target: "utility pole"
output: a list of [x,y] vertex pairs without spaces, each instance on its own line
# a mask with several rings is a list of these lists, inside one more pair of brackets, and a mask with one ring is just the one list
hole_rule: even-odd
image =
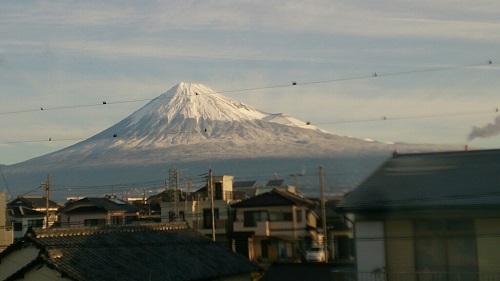
[[179,185],[178,178],[178,171],[176,168],[169,170],[169,181],[171,185],[171,189],[170,193],[172,198],[173,206],[173,214],[174,216],[173,221],[178,221],[179,213],[179,207],[178,186]]
[[[187,183],[187,190],[185,193],[185,197],[184,214],[184,221],[187,221],[188,211],[188,198],[191,202],[193,201],[192,197],[190,200],[188,197],[189,196],[191,196],[192,182],[190,178],[188,178]],[[192,214],[192,211],[191,212]]]
[[47,229],[49,225],[49,209],[50,185],[50,174],[47,175],[47,180],[45,184],[45,190],[46,196],[45,194],[46,200],[46,211],[45,224],[45,228]]
[[175,221],[179,221],[179,202],[179,177],[178,170],[176,169],[174,169],[173,174],[174,172],[175,189],[174,193],[175,199]]
[[214,200],[214,194],[212,169],[210,167],[209,169],[209,173],[208,184],[207,188],[209,189],[210,202],[211,206],[211,218],[212,236],[212,240],[215,241],[216,240],[215,233],[215,219]]
[[324,182],[323,167],[319,165],[319,179],[320,185],[321,201],[322,221],[322,225],[324,238],[323,239],[324,243],[325,258],[325,262],[328,262],[328,237],[326,221],[326,210],[325,201],[324,186]]

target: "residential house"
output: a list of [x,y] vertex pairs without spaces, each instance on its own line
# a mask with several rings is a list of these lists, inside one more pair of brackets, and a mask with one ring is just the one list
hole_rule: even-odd
[[12,228],[14,236],[14,239],[18,239],[24,236],[26,232],[29,228],[44,228],[45,224],[46,213],[37,211],[21,206],[17,207],[12,207],[7,209],[7,215],[9,224]]
[[313,202],[296,193],[285,190],[273,189],[273,190],[239,202],[232,205],[236,213],[233,225],[233,237],[235,250],[239,253],[248,257],[253,260],[265,262],[271,262],[281,260],[300,259],[315,239],[317,239],[316,226],[317,217],[315,213],[309,209],[313,204]]
[[59,223],[61,227],[77,227],[103,225],[115,225],[130,224],[139,217],[140,208],[114,197],[87,197],[74,201],[69,201],[59,212]]
[[[326,199],[325,205],[327,232],[328,260],[335,262],[346,262],[354,260],[354,232],[353,215],[349,214],[342,214],[337,211],[337,206],[344,197],[341,195],[337,195]],[[315,213],[320,214],[322,213],[320,199],[309,198],[316,204],[313,209]],[[319,237],[320,240],[324,239],[322,230],[318,227]],[[318,225],[320,227],[323,219],[321,216],[318,220]],[[323,242],[319,240],[320,244]]]
[[339,210],[344,213],[350,213],[355,215],[356,260],[358,275],[373,276],[377,275],[382,280],[459,280],[463,281],[478,280],[500,280],[500,150],[479,150],[475,151],[443,152],[414,154],[395,154],[345,198],[339,205]]
[[0,252],[1,252],[8,246],[12,243],[14,238],[12,228],[9,221],[7,220],[6,215],[6,198],[5,193],[0,193]]
[[233,191],[233,176],[223,175],[225,176],[213,176],[212,180],[214,188],[213,193],[213,206],[215,226],[216,227],[212,228],[212,202],[210,199],[210,192],[207,186],[189,194],[180,190],[169,190],[168,192],[175,195],[168,197],[171,199],[161,203],[162,222],[185,221],[195,230],[207,236],[212,237],[213,230],[217,241],[223,243],[228,242],[227,235],[231,232],[232,222],[230,206],[233,203],[245,198],[244,192],[237,192]]
[[226,247],[221,246],[191,229],[183,222],[173,224],[162,224],[107,226],[76,228],[35,229],[28,231],[25,237],[7,248],[4,252],[0,253],[0,280],[65,280],[80,281],[119,280],[124,281],[147,280],[177,281],[188,280],[249,281],[257,279],[260,268],[243,257],[234,253]]
[[[62,206],[51,200],[47,200],[47,198],[43,196],[20,196],[7,204],[8,219],[13,227],[14,233],[14,238],[17,239],[23,237],[28,228],[43,228],[47,226],[50,227],[57,221],[57,212]],[[47,205],[48,207],[48,214],[47,211]]]

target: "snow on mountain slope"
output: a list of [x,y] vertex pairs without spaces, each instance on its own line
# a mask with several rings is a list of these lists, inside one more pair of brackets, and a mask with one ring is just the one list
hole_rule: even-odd
[[[153,130],[149,132],[149,138],[160,130],[160,135],[167,129],[169,133],[204,136],[200,138],[210,138],[215,123],[236,122],[251,124],[258,121],[264,121],[276,123],[289,126],[319,130],[316,127],[309,125],[305,122],[280,114],[272,114],[266,113],[245,104],[232,100],[217,93],[213,90],[201,84],[187,83],[181,82],[127,118],[130,119],[130,124],[126,128],[130,131],[137,131],[138,127],[146,127]],[[167,136],[166,139],[173,143],[178,142]],[[179,142],[184,142],[189,141],[189,138],[185,138]],[[194,140],[199,139],[199,137],[194,137]]]
[[[173,161],[270,157],[318,157],[365,153],[389,153],[396,149],[394,145],[334,135],[305,122],[283,114],[270,114],[220,95],[208,87],[198,84],[181,82],[121,121],[98,134],[86,140],[59,151],[26,161],[34,165],[38,163],[67,166],[72,165],[106,165],[140,163],[159,163],[167,161]],[[397,150],[405,148],[410,151],[421,151],[422,145],[412,149],[412,145],[399,144]]]
[[127,152],[157,149],[167,149],[173,146],[188,145],[202,143],[207,147],[214,143],[219,145],[224,141],[230,142],[226,144],[227,152],[232,152],[228,146],[237,147],[238,156],[252,155],[256,152],[241,151],[241,147],[247,146],[249,142],[265,144],[280,142],[279,146],[284,147],[288,143],[303,142],[315,135],[327,134],[327,138],[333,137],[333,135],[307,123],[283,114],[270,114],[223,96],[203,85],[199,84],[181,82],[165,93],[161,95],[115,125],[88,139],[56,153],[58,158],[69,154],[80,155],[93,158],[102,152],[108,153],[115,151]]
[[[2,167],[6,178],[22,193],[33,188],[50,173],[54,186],[67,187],[82,185],[115,185],[121,182],[137,182],[165,178],[166,170],[176,166],[193,172],[210,166],[219,174],[228,174],[248,178],[276,173],[287,175],[302,167],[315,170],[319,164],[325,166],[326,181],[336,188],[352,187],[369,173],[395,150],[399,152],[411,152],[452,150],[449,145],[389,144],[334,135],[290,116],[283,114],[271,114],[227,98],[200,84],[180,83],[116,124],[86,140],[61,150],[16,164]],[[314,177],[301,179],[303,186],[313,187]]]

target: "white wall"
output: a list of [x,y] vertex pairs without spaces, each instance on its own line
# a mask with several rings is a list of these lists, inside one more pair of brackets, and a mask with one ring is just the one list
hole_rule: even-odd
[[378,269],[385,269],[386,264],[384,234],[384,223],[381,221],[356,221],[355,229],[356,261],[358,272],[372,272]]

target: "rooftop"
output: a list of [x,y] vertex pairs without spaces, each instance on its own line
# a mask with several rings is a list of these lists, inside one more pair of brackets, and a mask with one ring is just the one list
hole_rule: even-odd
[[236,208],[240,207],[275,206],[290,206],[294,205],[299,206],[308,206],[313,204],[313,202],[299,195],[285,190],[273,189],[273,190],[250,198],[234,204],[231,206]]
[[112,278],[118,280],[172,280],[211,280],[223,276],[239,275],[257,271],[258,267],[244,258],[232,252],[227,248],[219,245],[202,235],[190,229],[183,223],[176,224],[152,224],[135,226],[105,227],[91,227],[83,228],[35,230],[28,232],[24,238],[0,254],[0,261],[13,251],[29,244],[37,246],[40,250],[38,257],[33,263],[38,264],[43,263],[60,272],[63,276],[75,280],[108,280]]
[[476,150],[472,151],[442,152],[411,154],[395,154],[345,198],[338,206],[346,210],[356,211],[364,210],[389,210],[394,208],[449,207],[500,207],[500,150]]

